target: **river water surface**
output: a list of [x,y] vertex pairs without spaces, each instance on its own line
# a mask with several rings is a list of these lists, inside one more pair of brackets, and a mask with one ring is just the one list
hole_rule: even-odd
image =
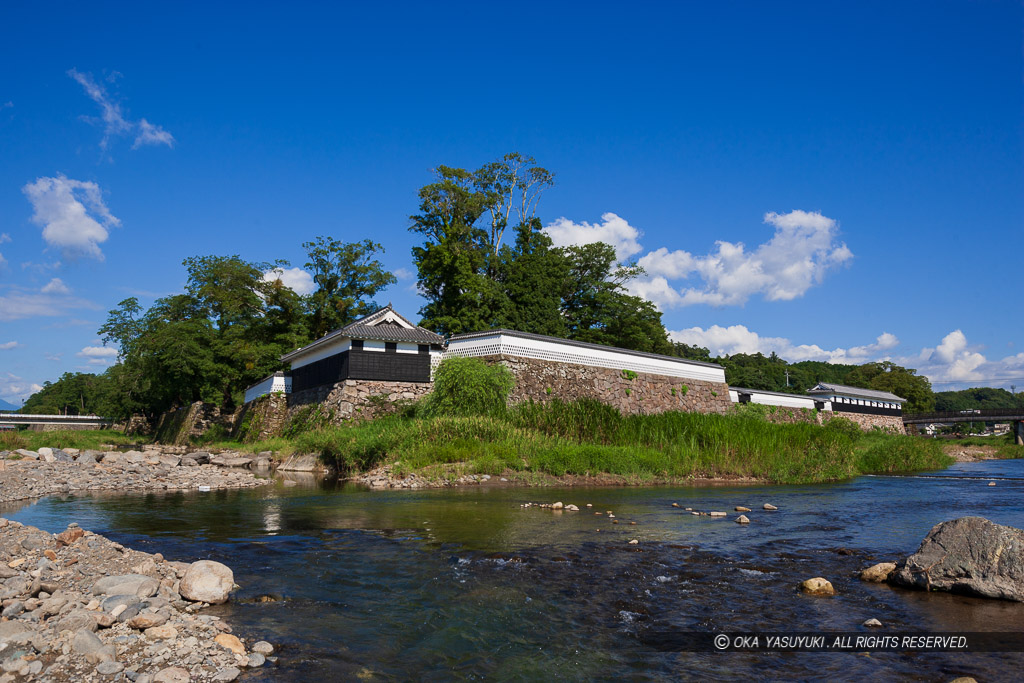
[[[233,602],[210,610],[231,620],[238,633],[279,644],[280,664],[253,674],[248,680],[545,680],[906,679],[946,681],[964,674],[987,680],[1020,680],[1024,654],[764,653],[678,652],[672,633],[735,631],[864,631],[863,620],[877,617],[888,631],[1024,631],[1024,604],[903,590],[859,582],[852,574],[874,562],[895,560],[914,551],[933,524],[966,515],[980,515],[998,523],[1024,528],[1024,460],[965,463],[925,476],[867,477],[829,485],[539,489],[494,487],[417,491],[374,491],[327,481],[208,493],[50,497],[26,506],[0,509],[7,517],[56,533],[72,521],[132,547],[179,560],[215,559],[231,566],[240,587]],[[830,579],[839,595],[814,599],[796,592],[799,581],[818,575]],[[558,501],[579,505],[580,513],[521,507],[521,503]],[[725,520],[689,515],[684,509],[730,511]],[[736,505],[751,507],[749,527],[734,523]],[[761,510],[764,502],[778,506],[776,513]]]

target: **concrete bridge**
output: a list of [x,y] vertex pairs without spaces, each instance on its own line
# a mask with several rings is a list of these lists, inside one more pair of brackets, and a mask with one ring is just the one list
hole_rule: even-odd
[[38,431],[99,429],[112,427],[114,419],[93,415],[40,415],[9,413],[0,413],[0,429],[26,427],[31,430]]
[[1012,423],[1017,445],[1024,445],[1024,409],[995,409],[991,410],[970,410],[907,414],[903,415],[904,426],[921,424],[971,422],[1007,422]]

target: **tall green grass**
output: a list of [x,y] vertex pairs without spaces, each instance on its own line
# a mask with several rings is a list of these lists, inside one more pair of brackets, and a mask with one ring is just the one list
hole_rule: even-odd
[[46,446],[54,448],[76,448],[80,450],[98,450],[101,445],[123,445],[149,442],[148,438],[136,435],[128,436],[122,432],[114,430],[73,430],[41,431],[21,430],[15,431],[0,432],[0,450],[15,450],[21,448],[33,450]]
[[753,477],[780,483],[802,483],[842,479],[868,472],[890,472],[940,468],[952,462],[933,442],[889,435],[853,433],[840,422],[822,427],[815,424],[776,424],[743,416],[671,412],[654,415],[622,416],[616,409],[595,401],[525,403],[496,416],[419,418],[391,416],[370,422],[320,429],[297,436],[292,446],[299,452],[317,452],[343,472],[364,471],[384,462],[400,462],[403,470],[492,474],[511,472],[585,476],[612,475],[640,479],[682,479],[696,477]]

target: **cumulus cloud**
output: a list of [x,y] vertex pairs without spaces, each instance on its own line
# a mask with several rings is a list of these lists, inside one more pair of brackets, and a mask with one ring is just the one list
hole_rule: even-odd
[[759,352],[766,355],[774,353],[791,362],[810,360],[837,363],[857,364],[870,361],[888,359],[883,353],[899,345],[898,337],[889,333],[883,333],[877,337],[874,343],[847,348],[826,349],[814,344],[795,344],[788,338],[762,336],[742,325],[736,325],[725,327],[714,325],[706,329],[696,327],[669,332],[670,339],[682,343],[709,348],[713,356],[730,355],[738,353],[754,354]]
[[614,247],[617,258],[622,261],[642,251],[642,247],[639,243],[640,231],[611,211],[601,215],[601,223],[592,224],[587,222],[576,223],[564,217],[558,219],[544,228],[544,232],[549,236],[556,247],[562,247],[603,242]]
[[[966,382],[1005,377],[1007,372],[1011,370],[1016,358],[1024,359],[1024,354],[1008,357],[999,362],[992,363],[976,348],[971,347],[964,333],[959,328],[946,335],[935,348],[923,348],[916,358],[906,359],[919,364],[923,372],[937,381],[948,382]],[[1023,368],[1024,364],[1017,364]]]
[[408,269],[404,268],[399,268],[392,272],[398,280],[407,280],[415,278],[415,273]]
[[31,395],[43,389],[40,384],[25,381],[21,378],[7,371],[3,376],[0,376],[0,397],[15,403],[21,403]]
[[5,233],[0,233],[0,244],[3,244],[11,241],[9,234]]
[[762,336],[742,325],[724,327],[715,325],[705,329],[698,327],[669,332],[670,339],[677,342],[708,348],[713,356],[729,355],[741,353],[769,355],[773,352],[787,361],[796,362],[807,360],[851,364],[889,360],[901,366],[914,369],[934,383],[936,391],[974,386],[1008,386],[1013,383],[1024,384],[1024,352],[991,360],[984,355],[981,348],[970,344],[962,330],[955,330],[946,335],[936,346],[923,348],[918,352],[905,355],[896,353],[901,341],[894,335],[886,332],[877,336],[873,343],[845,348],[827,349],[815,344],[798,344],[785,337]]
[[119,219],[112,215],[103,202],[100,188],[96,183],[71,179],[61,174],[55,177],[41,177],[21,189],[33,206],[34,214],[31,221],[43,227],[42,236],[50,246],[60,248],[66,256],[82,255],[102,260],[104,256],[99,246],[109,238],[108,228],[120,225]]
[[315,291],[315,285],[311,274],[298,267],[294,267],[289,269],[272,269],[266,272],[263,279],[267,282],[274,282],[279,280],[283,285],[291,289],[300,295],[307,295]]
[[41,293],[50,294],[70,294],[71,290],[66,285],[60,278],[54,278],[41,289]]
[[79,351],[76,355],[81,357],[94,358],[115,358],[118,352],[115,348],[102,346],[86,346]]
[[135,121],[126,118],[119,102],[110,97],[103,87],[94,80],[91,74],[78,72],[74,68],[67,72],[69,76],[81,85],[87,94],[100,108],[104,134],[100,144],[101,148],[106,150],[113,139],[123,136],[134,136],[133,149],[148,145],[166,145],[172,148],[175,141],[172,135],[160,126],[149,123],[145,118]]
[[21,345],[16,341],[8,341],[10,342],[0,343],[0,350],[9,350],[15,348]]
[[[684,250],[669,250],[663,247],[644,255],[638,262],[647,273],[647,277],[629,285],[633,292],[650,300],[663,309],[703,303],[719,306],[744,304],[750,297],[759,294],[769,301],[791,300],[803,296],[808,289],[822,282],[827,272],[849,261],[854,256],[846,244],[838,241],[838,222],[819,213],[795,210],[785,214],[770,212],[764,215],[764,222],[775,229],[772,239],[749,251],[744,244],[718,240],[714,251],[705,255],[695,255]],[[692,277],[700,278],[704,285],[676,287],[670,284],[669,280],[686,280]]]

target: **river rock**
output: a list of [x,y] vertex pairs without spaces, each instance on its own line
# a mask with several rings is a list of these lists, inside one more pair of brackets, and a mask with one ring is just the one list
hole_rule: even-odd
[[169,667],[158,672],[153,678],[153,683],[189,683],[191,677],[188,671],[181,667]]
[[20,621],[7,621],[5,622],[0,622],[0,642],[12,645],[23,645],[34,639],[35,633],[31,626],[24,622]]
[[234,586],[233,573],[231,569],[217,561],[201,560],[191,564],[180,581],[179,593],[188,600],[213,604],[220,604],[227,601],[230,592]]
[[269,656],[273,654],[274,648],[272,644],[266,641],[261,640],[252,645],[252,652],[262,654],[265,656]]
[[221,633],[214,638],[214,642],[224,648],[229,650],[238,655],[245,655],[245,647],[237,637],[231,634],[225,633]]
[[228,667],[218,671],[212,678],[212,681],[225,683],[236,680],[242,672],[237,667]]
[[891,562],[885,562],[876,564],[861,571],[858,576],[862,581],[878,583],[886,582],[892,572],[896,568],[896,564]]
[[736,523],[745,525],[750,523],[750,519],[746,517],[747,516],[742,514],[737,517],[735,521]]
[[261,667],[266,663],[266,658],[263,654],[257,653],[252,653],[248,655],[248,662],[247,666],[250,668],[256,668]]
[[869,627],[881,627],[882,623],[878,619],[874,618],[870,618],[862,623],[862,626]]
[[70,611],[60,619],[55,630],[59,633],[62,631],[71,631],[76,632],[85,629],[94,632],[97,628],[97,623],[94,616],[94,612],[83,609],[77,608]]
[[801,590],[809,595],[822,596],[830,596],[835,595],[835,591],[831,583],[827,580],[821,577],[816,577],[803,581],[800,585]]
[[727,513],[726,512],[716,511],[712,511],[707,514],[712,517],[726,517]]
[[134,595],[139,598],[147,598],[156,594],[159,589],[159,582],[148,576],[137,574],[122,575],[105,577],[98,580],[94,585],[92,591],[94,595]]
[[762,509],[770,511],[774,511],[778,509],[777,507],[769,503],[765,503]]
[[561,509],[565,508],[563,503],[559,501],[552,504],[551,507],[553,509]]
[[141,612],[127,621],[128,626],[136,629],[143,630],[161,626],[167,622],[168,618],[165,614],[158,612]]
[[982,517],[965,517],[935,525],[925,538],[917,552],[900,562],[889,577],[889,582],[896,585],[925,590],[937,590],[1024,602],[1024,530],[996,524]]
[[752,510],[750,508],[743,506],[736,506],[733,511],[744,513],[749,512]]
[[102,675],[108,676],[112,676],[119,673],[124,669],[124,665],[115,661],[106,661],[99,664],[96,668],[96,672]]
[[173,640],[177,638],[178,634],[177,629],[173,626],[166,624],[164,625],[151,627],[146,629],[144,634],[147,638],[157,640]]

